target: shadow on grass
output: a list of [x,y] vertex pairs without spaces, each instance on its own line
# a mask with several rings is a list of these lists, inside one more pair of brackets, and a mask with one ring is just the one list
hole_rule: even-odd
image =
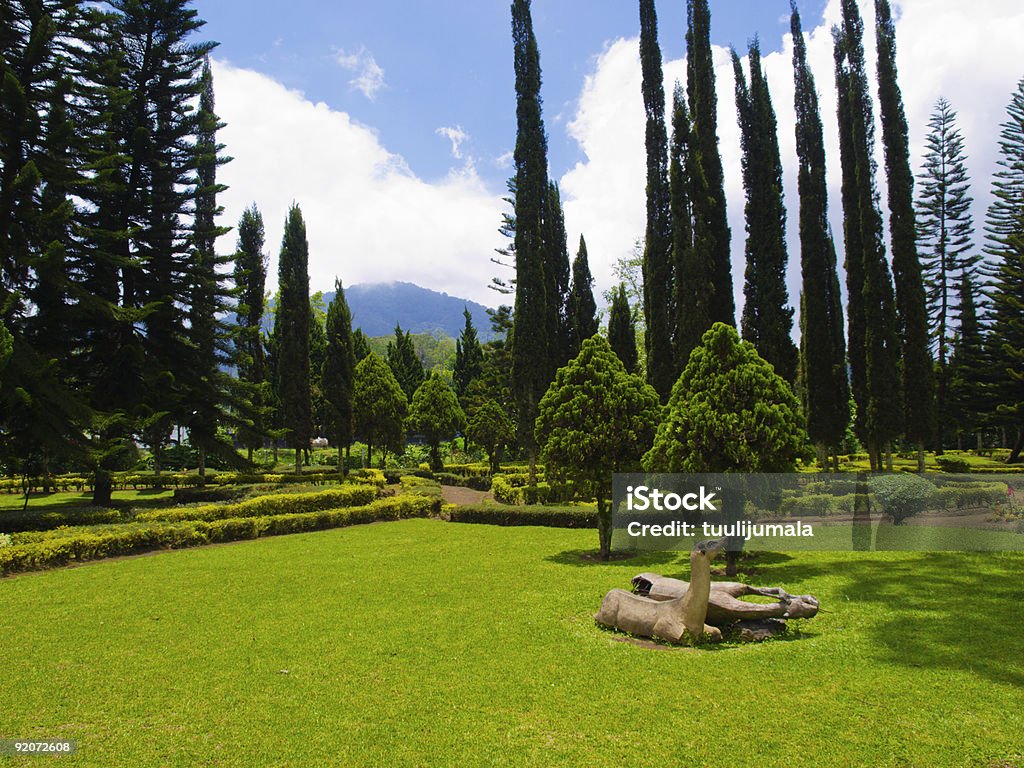
[[547,561],[561,565],[580,566],[611,566],[620,565],[635,569],[649,566],[666,564],[675,561],[679,552],[612,552],[612,559],[605,561],[599,559],[597,550],[591,549],[573,549],[545,557]]

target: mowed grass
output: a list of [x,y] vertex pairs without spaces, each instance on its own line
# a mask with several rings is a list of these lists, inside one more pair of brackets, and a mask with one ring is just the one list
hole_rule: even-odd
[[653,553],[604,565],[580,559],[596,545],[595,531],[496,527],[413,520],[164,553],[0,580],[0,738],[75,738],[80,750],[65,765],[371,766],[583,765],[632,766],[1016,766],[1024,764],[1024,612],[1020,605],[1024,555],[1014,554],[846,553],[762,554],[750,581],[818,595],[826,612],[797,626],[790,640],[706,650],[641,648],[595,626],[591,618],[606,590],[645,570],[685,576],[686,566],[678,553]]
[[[92,503],[92,492],[67,491],[48,494],[32,493],[29,498],[28,509],[37,511],[46,510],[58,510],[76,507],[90,507]],[[152,489],[128,489],[112,491],[112,500],[130,503],[148,502],[157,500],[170,502],[173,498],[173,489],[156,490]],[[24,495],[2,493],[0,497],[0,513],[7,511],[21,511],[25,504]]]

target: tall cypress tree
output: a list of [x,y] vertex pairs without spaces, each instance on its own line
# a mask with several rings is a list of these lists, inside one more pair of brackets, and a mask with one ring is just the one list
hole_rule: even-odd
[[627,372],[632,374],[637,372],[638,354],[636,337],[632,311],[628,302],[625,285],[621,284],[613,290],[608,325],[608,338],[610,346],[622,362]]
[[945,99],[939,98],[930,120],[924,160],[918,188],[918,247],[921,254],[930,324],[936,359],[936,412],[941,417],[936,420],[936,453],[942,452],[946,439],[946,419],[941,416],[947,412],[949,381],[949,362],[963,277],[972,278],[979,256],[972,254],[974,230],[963,137],[956,124],[956,114]]
[[456,395],[463,401],[473,381],[480,377],[482,370],[484,354],[479,340],[477,331],[473,323],[471,313],[464,306],[464,327],[459,337],[456,341],[456,354],[453,372],[453,382]]
[[552,381],[556,370],[569,359],[570,334],[568,326],[568,301],[570,286],[570,262],[567,247],[567,236],[559,188],[553,180],[548,185],[543,222],[545,295],[549,358],[548,363],[548,382]]
[[517,106],[517,138],[514,154],[515,170],[515,227],[514,246],[516,262],[515,325],[512,343],[512,388],[517,407],[519,441],[528,451],[533,476],[537,449],[533,433],[539,400],[549,385],[548,367],[537,362],[549,360],[546,287],[544,272],[544,249],[542,221],[548,187],[547,174],[547,147],[541,111],[541,75],[538,46],[533,31],[529,0],[514,0],[511,7]]
[[691,198],[695,218],[706,222],[706,241],[713,270],[713,294],[710,306],[710,321],[735,325],[735,307],[731,269],[730,240],[731,235],[727,219],[723,168],[718,145],[717,124],[717,101],[713,60],[710,39],[710,12],[707,0],[688,0],[687,61],[687,86],[690,116],[693,123],[693,150],[699,158],[706,183],[706,193]]
[[234,345],[237,376],[242,389],[240,411],[242,424],[238,436],[240,443],[248,449],[250,463],[255,448],[261,447],[271,427],[269,409],[271,400],[270,379],[265,357],[262,328],[264,312],[267,269],[267,256],[264,250],[265,232],[262,215],[254,203],[240,216],[234,266],[234,282],[237,293],[236,322]]
[[899,391],[898,359],[899,346],[896,334],[896,315],[892,284],[884,250],[881,215],[875,181],[873,113],[868,86],[863,46],[863,23],[855,0],[842,0],[843,25],[833,29],[842,169],[850,327],[849,352],[861,439],[867,446],[873,469],[881,469],[881,457],[888,444],[899,435],[903,420],[899,400],[892,394]]
[[993,281],[991,289],[992,312],[993,364],[992,376],[998,396],[997,419],[999,424],[1009,431],[1012,448],[1006,463],[1018,462],[1024,447],[1024,327],[1024,192],[1024,79],[1021,79],[1007,109],[1007,120],[1001,125],[999,169],[993,183],[994,200],[988,211],[986,230],[988,241],[987,252],[994,260]]
[[309,448],[313,430],[310,385],[310,313],[308,265],[308,244],[305,224],[298,205],[292,204],[286,220],[279,262],[278,283],[280,292],[275,318],[277,396],[280,403],[281,425],[287,432],[289,445],[295,449],[295,465],[297,473],[301,473],[303,452]]
[[796,141],[798,160],[798,180],[802,286],[801,337],[803,388],[806,403],[808,435],[822,448],[836,451],[843,438],[849,419],[849,390],[842,308],[835,247],[828,221],[825,144],[817,92],[813,75],[807,61],[807,51],[798,10],[792,2],[791,29],[794,42],[793,60],[795,85]]
[[657,37],[657,18],[653,0],[640,0],[640,53],[642,72],[642,90],[646,116],[645,140],[647,163],[646,204],[647,217],[643,260],[644,312],[646,323],[645,345],[647,356],[647,380],[659,394],[663,402],[667,400],[677,373],[672,349],[673,285],[672,262],[672,230],[668,176],[668,154],[665,118],[665,102],[661,52]]
[[411,402],[413,394],[426,378],[423,364],[416,352],[411,336],[411,332],[402,330],[399,324],[396,324],[394,340],[388,342],[386,356],[388,364],[406,395],[407,401]]
[[736,87],[736,98],[743,153],[742,166],[746,200],[745,212],[747,236],[746,244],[745,301],[741,321],[743,338],[753,343],[762,357],[774,366],[776,372],[791,384],[795,382],[797,370],[797,350],[791,339],[793,310],[787,306],[788,294],[785,281],[788,258],[785,240],[785,210],[782,194],[782,170],[777,133],[777,122],[767,83],[762,70],[759,44],[756,38],[749,47],[750,84],[748,88],[739,55],[732,50]]
[[889,0],[875,0],[879,99],[888,187],[889,225],[892,247],[892,271],[894,280],[899,338],[901,342],[902,386],[905,438],[918,446],[918,471],[924,472],[924,445],[934,438],[934,370],[929,348],[928,320],[921,266],[917,251],[917,236],[913,197],[913,175],[910,167],[908,128],[897,76],[895,30]]
[[572,264],[572,281],[568,304],[568,325],[571,336],[571,346],[569,352],[569,359],[575,358],[585,340],[593,336],[598,330],[597,309],[592,289],[593,279],[590,271],[586,243],[581,234],[578,252]]
[[325,402],[325,427],[331,441],[338,448],[338,463],[343,474],[347,474],[347,460],[354,434],[353,413],[354,374],[357,363],[353,346],[350,311],[341,281],[336,279],[334,297],[328,306],[326,320],[326,346],[321,379],[321,385]]

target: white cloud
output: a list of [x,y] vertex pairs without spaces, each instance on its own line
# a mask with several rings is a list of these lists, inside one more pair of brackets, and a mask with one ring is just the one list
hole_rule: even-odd
[[[984,212],[991,200],[990,183],[998,153],[999,124],[1006,119],[1005,108],[1023,71],[1019,62],[1019,41],[1024,34],[1024,8],[1018,0],[986,0],[983,8],[957,0],[895,0],[899,75],[911,136],[911,161],[915,174],[920,167],[929,116],[937,98],[944,95],[959,113],[959,123],[965,138],[975,201],[976,239],[980,246]],[[613,279],[610,268],[617,258],[629,254],[636,239],[643,236],[645,223],[645,192],[644,120],[637,38],[615,40],[607,45],[584,84],[575,116],[566,129],[578,143],[585,158],[561,177],[561,186],[571,240],[584,232],[598,289],[608,288]],[[738,308],[742,306],[743,247],[745,242],[739,135],[735,110],[732,67],[726,49],[714,48],[717,83],[719,139],[724,168],[729,219],[732,230],[733,271]],[[840,17],[838,0],[830,0],[821,19],[803,18],[810,62],[819,92],[826,140],[831,218],[838,245],[842,249],[839,158],[831,27]],[[784,174],[790,249],[790,296],[796,302],[799,286],[798,207],[793,103],[792,42],[787,34],[782,52],[763,57],[777,115]],[[866,26],[865,47],[874,90],[873,4],[861,1]],[[685,63],[682,59],[664,62],[668,105],[674,79],[685,80]],[[886,220],[884,166],[878,145],[879,174],[877,181]]]
[[511,150],[502,154],[494,159],[494,165],[500,169],[508,169],[513,166],[514,158],[514,154]]
[[458,125],[453,127],[447,126],[436,128],[436,134],[446,138],[451,142],[451,154],[454,159],[463,159],[463,155],[461,149],[462,144],[469,139],[469,135]]
[[385,86],[384,71],[378,64],[373,56],[364,48],[360,48],[356,53],[346,53],[342,48],[335,52],[335,61],[344,69],[354,73],[354,77],[348,82],[351,87],[362,92],[367,99],[373,101],[379,91]]
[[[230,186],[219,198],[225,210],[220,223],[234,226],[245,207],[255,200],[263,215],[266,228],[266,247],[270,257],[270,284],[276,284],[277,259],[287,210],[294,200],[302,209],[310,245],[310,274],[312,290],[332,290],[335,275],[347,284],[404,280],[486,303],[494,303],[496,294],[486,289],[494,270],[488,258],[501,239],[497,231],[503,204],[499,196],[488,191],[471,165],[454,171],[442,180],[431,184],[415,176],[401,157],[386,150],[373,130],[322,103],[314,103],[262,74],[214,60],[218,112],[227,124],[219,136],[235,159],[220,170],[219,181]],[[220,250],[233,248],[234,232],[221,239]]]

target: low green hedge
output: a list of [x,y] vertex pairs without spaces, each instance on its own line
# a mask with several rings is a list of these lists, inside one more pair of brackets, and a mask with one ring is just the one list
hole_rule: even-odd
[[26,531],[46,531],[63,526],[82,526],[121,522],[126,518],[120,510],[97,507],[81,507],[76,509],[58,510],[37,510],[29,509],[24,511],[0,512],[0,533],[12,533]]
[[212,520],[255,517],[279,514],[293,514],[370,504],[377,496],[377,488],[370,485],[348,485],[339,488],[309,493],[264,495],[232,504],[209,505],[171,509],[160,509],[138,514],[135,519],[140,522],[169,522],[189,520]]
[[405,496],[378,500],[365,506],[248,518],[233,518],[209,521],[197,520],[120,526],[96,533],[83,533],[12,546],[0,547],[0,573],[7,574],[162,549],[178,549],[205,544],[250,539],[266,536],[313,531],[371,522],[438,515],[441,501],[420,497]]
[[453,464],[445,466],[444,471],[446,473],[460,476],[464,478],[481,477],[489,477],[491,473],[489,465],[485,463],[473,463],[469,464]]
[[434,479],[444,485],[463,487],[470,488],[476,490],[487,491],[491,489],[492,479],[490,475],[463,475],[446,472],[434,473]]
[[524,485],[516,485],[517,478],[510,480],[508,475],[495,475],[492,479],[491,489],[496,500],[500,503],[516,506],[549,503],[560,503],[573,500],[575,494],[572,483],[558,483],[538,482],[536,486]]
[[512,526],[538,526],[564,528],[594,528],[598,526],[597,510],[593,507],[548,507],[536,505],[526,506],[491,505],[459,505],[450,511],[450,522]]

